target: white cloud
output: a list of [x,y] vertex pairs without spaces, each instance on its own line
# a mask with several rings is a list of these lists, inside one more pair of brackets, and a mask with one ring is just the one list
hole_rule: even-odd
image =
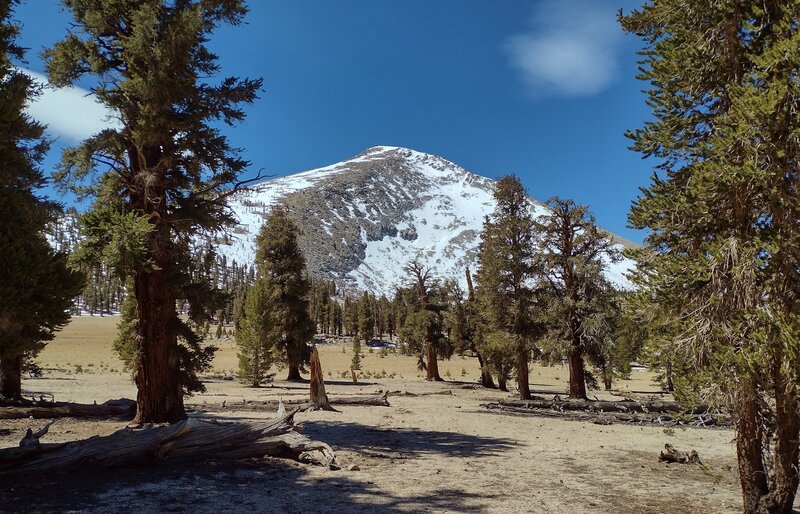
[[27,113],[41,123],[47,126],[46,132],[52,136],[62,137],[73,143],[78,142],[106,128],[119,126],[118,121],[112,116],[112,112],[93,98],[90,92],[84,89],[77,87],[56,88],[50,87],[45,76],[36,72],[22,68],[21,71],[30,76],[39,84],[45,86],[41,95],[28,105]]
[[618,69],[617,56],[624,35],[616,22],[616,4],[602,0],[545,0],[536,3],[532,15],[529,32],[509,37],[505,46],[511,65],[520,71],[532,94],[538,95],[579,96],[591,96],[605,89],[616,78]]

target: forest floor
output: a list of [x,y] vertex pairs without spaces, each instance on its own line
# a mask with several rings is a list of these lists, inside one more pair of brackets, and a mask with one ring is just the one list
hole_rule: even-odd
[[[390,407],[337,406],[341,412],[308,412],[295,415],[305,434],[333,446],[342,469],[336,471],[277,459],[236,463],[206,462],[191,466],[152,466],[96,473],[84,472],[5,483],[0,490],[0,511],[161,512],[501,512],[610,512],[631,513],[692,512],[740,512],[741,502],[732,431],[725,429],[671,428],[620,424],[604,425],[560,419],[507,415],[482,408],[481,404],[511,397],[510,393],[485,389],[463,389],[478,380],[477,360],[458,356],[439,365],[446,382],[424,382],[413,357],[366,352],[362,360],[365,376],[356,384],[342,377],[353,358],[348,344],[320,345],[320,355],[329,397],[371,395],[381,391],[406,391],[417,395],[389,396]],[[111,348],[117,318],[77,317],[38,358],[45,371],[44,378],[23,380],[24,395],[53,395],[57,401],[93,402],[135,396],[135,388]],[[281,381],[285,372],[280,370],[274,384],[256,389],[210,376],[206,381],[208,392],[187,398],[189,405],[226,403],[226,412],[194,415],[234,419],[274,418],[274,413],[235,410],[244,401],[307,398],[308,385]],[[42,442],[70,441],[108,434],[125,426],[125,421],[61,419],[52,426]],[[531,366],[530,382],[535,394],[546,396],[565,393],[567,368]],[[41,426],[41,420],[0,420],[0,447],[16,446],[27,428]],[[634,372],[631,380],[615,382],[616,389],[642,395],[659,395],[659,388],[649,372]],[[699,453],[703,465],[664,464],[657,460],[664,443]],[[213,342],[220,347],[212,375],[224,375],[237,367],[234,342],[225,338]],[[596,392],[598,398],[611,399],[613,394]]]

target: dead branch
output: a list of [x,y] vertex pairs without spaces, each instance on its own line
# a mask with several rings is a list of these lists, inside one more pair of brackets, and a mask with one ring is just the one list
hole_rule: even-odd
[[698,453],[694,450],[690,452],[681,451],[674,448],[671,444],[667,443],[665,446],[665,451],[660,452],[659,459],[660,462],[687,464],[701,464]]

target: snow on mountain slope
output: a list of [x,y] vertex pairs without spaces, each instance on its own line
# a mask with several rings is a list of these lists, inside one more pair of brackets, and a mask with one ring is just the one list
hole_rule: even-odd
[[[494,210],[494,180],[474,174],[443,158],[399,147],[378,146],[371,148],[354,158],[326,167],[266,181],[233,197],[231,204],[241,223],[234,231],[234,238],[217,249],[230,260],[251,263],[255,252],[255,238],[266,214],[276,205],[283,204],[302,229],[301,241],[310,274],[334,279],[346,286],[389,294],[408,279],[402,268],[415,257],[432,268],[438,278],[458,278],[463,284],[465,266],[473,268],[484,217]],[[606,275],[617,287],[631,287],[624,275],[634,264],[628,259],[609,265]],[[532,210],[537,214],[545,213],[543,205],[531,200]]]

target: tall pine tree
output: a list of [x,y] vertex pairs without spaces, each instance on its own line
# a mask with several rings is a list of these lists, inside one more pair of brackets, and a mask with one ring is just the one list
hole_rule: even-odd
[[485,221],[478,254],[477,293],[481,298],[493,336],[487,340],[495,340],[494,348],[498,348],[497,338],[508,338],[508,349],[515,364],[519,394],[522,399],[529,399],[531,395],[528,378],[531,353],[535,340],[541,336],[544,329],[544,321],[537,309],[537,289],[541,275],[534,258],[534,225],[528,197],[522,184],[516,176],[506,176],[499,180],[493,193],[497,204],[495,210]]
[[569,398],[586,399],[586,381],[585,356],[590,349],[595,357],[602,357],[604,351],[598,346],[612,331],[607,319],[612,309],[609,292],[611,288],[603,274],[606,260],[618,260],[619,256],[608,235],[600,231],[586,206],[576,205],[573,201],[554,197],[545,202],[549,211],[535,220],[537,236],[537,254],[546,272],[551,291],[548,311],[554,328],[556,345],[549,349],[560,357],[566,356],[569,368]]
[[[122,0],[111,2],[88,0],[64,0],[74,20],[69,34],[44,54],[50,83],[64,87],[85,76],[94,80],[93,95],[114,114],[120,128],[107,128],[65,152],[58,175],[61,183],[81,195],[95,198],[91,215],[83,220],[86,227],[107,226],[106,234],[84,247],[84,254],[92,253],[99,259],[113,255],[118,272],[133,276],[139,348],[136,378],[138,389],[136,422],[166,422],[185,418],[183,395],[199,366],[207,362],[194,327],[201,326],[220,306],[213,284],[193,279],[187,270],[190,266],[189,241],[195,235],[222,231],[235,220],[225,201],[236,188],[237,177],[248,165],[215,126],[217,122],[233,124],[243,119],[242,105],[254,101],[262,81],[225,78],[216,86],[209,80],[221,71],[217,59],[207,46],[209,35],[221,24],[239,25],[247,11],[242,1],[230,0]],[[190,323],[176,315],[177,300],[189,301]],[[126,245],[130,237],[141,243],[133,252]]]
[[726,404],[733,415],[745,512],[791,512],[798,485],[798,450],[800,446],[800,210],[800,115],[800,83],[797,72],[800,67],[800,1],[713,1],[655,0],[621,19],[624,28],[644,40],[640,78],[649,84],[648,101],[655,118],[631,134],[636,150],[660,162],[650,184],[631,208],[630,222],[636,227],[649,229],[638,277],[644,300],[657,302],[671,331],[678,328],[670,351],[675,360],[692,369],[692,387],[708,400]]
[[85,277],[67,267],[66,255],[54,252],[44,237],[45,225],[58,215],[59,205],[36,196],[36,190],[45,184],[45,179],[39,167],[48,145],[43,136],[44,127],[25,114],[25,106],[39,94],[32,79],[18,70],[12,62],[23,58],[23,50],[16,43],[20,26],[12,21],[12,7],[15,2],[3,1],[0,5],[0,254],[0,397],[19,398],[21,394],[21,374],[23,361],[34,356],[69,319],[68,309],[83,287]]
[[[256,260],[259,278],[255,286],[263,289],[265,309],[268,305],[270,317],[266,343],[270,347],[274,357],[288,367],[287,380],[302,380],[301,371],[310,361],[311,348],[309,344],[315,334],[315,328],[309,312],[310,280],[306,277],[305,260],[298,244],[298,228],[283,208],[277,207],[272,210],[256,239],[257,247]],[[249,295],[255,294],[252,288]]]

